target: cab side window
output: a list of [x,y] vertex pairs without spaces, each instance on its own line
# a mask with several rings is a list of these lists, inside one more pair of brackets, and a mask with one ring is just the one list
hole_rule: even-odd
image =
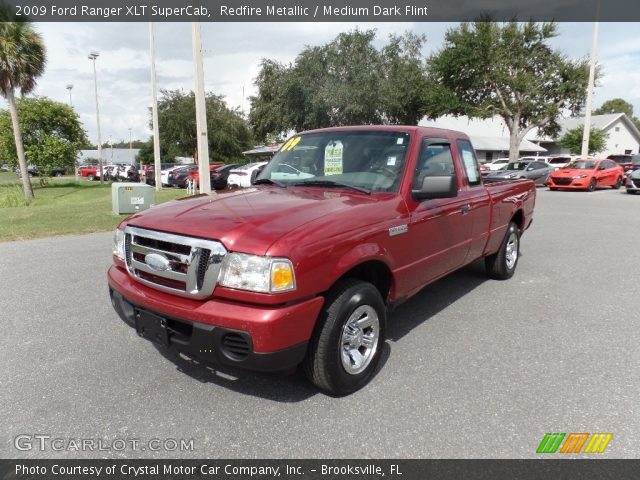
[[457,145],[461,155],[467,179],[470,186],[477,186],[482,184],[482,178],[479,169],[474,149],[472,147],[469,141],[465,140],[457,140]]
[[414,176],[413,185],[413,189],[420,189],[423,183],[424,177],[443,176],[450,176],[455,174],[450,144],[445,141],[435,141],[432,139],[425,139],[423,141]]

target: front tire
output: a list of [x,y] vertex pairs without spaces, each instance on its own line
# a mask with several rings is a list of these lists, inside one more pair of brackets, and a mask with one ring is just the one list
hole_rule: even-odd
[[505,280],[511,278],[515,272],[519,258],[520,230],[515,222],[510,222],[504,238],[499,250],[495,254],[485,257],[485,267],[489,277],[498,280]]
[[365,386],[373,376],[381,356],[386,334],[386,309],[381,295],[377,288],[370,283],[353,279],[345,279],[337,283],[329,292],[315,330],[303,365],[306,374],[312,383],[320,389],[337,396],[343,396],[354,392]]
[[588,191],[590,192],[594,192],[596,189],[596,180],[592,178],[588,186]]

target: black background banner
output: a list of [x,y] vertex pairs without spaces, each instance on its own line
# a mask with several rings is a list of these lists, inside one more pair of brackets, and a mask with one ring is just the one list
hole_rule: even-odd
[[200,479],[258,480],[275,479],[287,480],[294,479],[316,480],[339,479],[366,479],[421,480],[436,479],[440,480],[555,479],[637,479],[640,471],[640,460],[586,460],[582,459],[498,460],[237,460],[118,460],[0,460],[0,479],[44,480],[59,479],[71,480],[90,479],[131,479],[146,480],[162,478],[177,480]]
[[627,22],[640,21],[640,2],[635,0],[315,0],[102,0],[0,0],[12,13],[28,16],[32,21],[89,22],[122,21],[189,21],[236,22],[363,22],[403,22],[458,21],[473,20],[484,14],[501,21],[515,18],[519,20],[592,22],[597,17],[602,22]]

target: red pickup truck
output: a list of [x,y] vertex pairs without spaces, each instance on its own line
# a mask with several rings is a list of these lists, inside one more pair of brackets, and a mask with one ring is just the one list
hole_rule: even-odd
[[77,171],[79,176],[87,178],[89,180],[95,180],[93,179],[97,177],[98,166],[96,165],[83,165],[79,167],[78,167]]
[[517,266],[521,234],[531,225],[536,193],[534,183],[528,180],[499,181],[484,185],[470,140],[463,132],[411,126],[364,126],[323,129],[298,134],[285,143],[259,176],[254,187],[222,194],[201,195],[155,207],[125,219],[114,233],[113,265],[107,273],[112,304],[121,318],[142,336],[200,360],[266,371],[288,370],[301,364],[314,385],[334,395],[346,395],[364,386],[373,376],[385,342],[387,312],[422,289],[426,285],[482,257],[491,278],[510,279]]

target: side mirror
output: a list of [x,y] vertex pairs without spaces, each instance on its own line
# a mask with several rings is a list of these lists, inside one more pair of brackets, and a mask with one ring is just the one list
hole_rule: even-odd
[[445,176],[425,176],[421,188],[417,190],[412,190],[412,197],[416,200],[421,200],[441,198],[449,198],[456,197],[458,192],[457,191],[456,179],[454,175],[447,175]]
[[525,170],[530,171],[534,170],[534,167],[529,167]]
[[600,166],[599,166],[598,170],[605,170],[606,168],[606,167],[602,165]]

